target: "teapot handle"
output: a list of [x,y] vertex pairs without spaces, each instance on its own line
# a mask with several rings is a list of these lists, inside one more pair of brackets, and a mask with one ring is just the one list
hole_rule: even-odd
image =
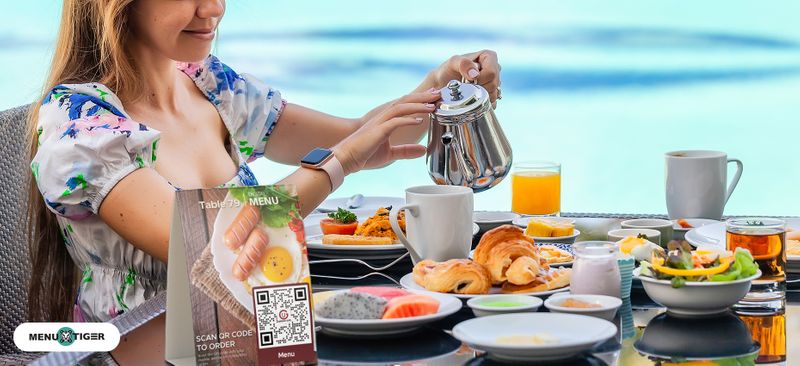
[[[452,154],[460,171],[464,176],[466,182],[472,182],[474,178],[472,170],[468,168],[467,163],[461,150],[460,145],[457,141],[452,131],[446,131],[442,136],[442,142],[446,149],[448,151]],[[445,178],[447,182],[452,182],[449,176],[449,169],[447,169]]]

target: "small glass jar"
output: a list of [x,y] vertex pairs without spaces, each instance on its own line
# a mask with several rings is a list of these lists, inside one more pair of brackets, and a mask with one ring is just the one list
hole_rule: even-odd
[[583,241],[572,245],[576,257],[571,275],[570,290],[572,294],[584,294],[605,295],[619,298],[621,294],[621,281],[617,258],[618,247],[616,243],[605,241]]

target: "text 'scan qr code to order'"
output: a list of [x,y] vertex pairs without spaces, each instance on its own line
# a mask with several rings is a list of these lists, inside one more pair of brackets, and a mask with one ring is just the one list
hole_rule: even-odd
[[311,293],[309,285],[305,283],[296,284],[254,287],[253,291],[254,309],[257,327],[257,337],[259,365],[271,365],[300,362],[307,363],[316,363],[316,353],[314,328],[310,301]]

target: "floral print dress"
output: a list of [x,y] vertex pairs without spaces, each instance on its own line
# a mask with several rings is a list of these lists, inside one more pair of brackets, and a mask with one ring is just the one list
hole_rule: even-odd
[[[104,85],[96,83],[58,85],[51,90],[40,106],[38,124],[38,151],[30,165],[38,187],[49,209],[56,214],[64,241],[73,260],[83,273],[75,308],[74,321],[106,321],[141,304],[166,288],[167,266],[126,241],[99,218],[98,209],[106,196],[121,179],[139,168],[155,168],[160,132],[148,127],[145,121],[134,121],[126,113],[118,97]],[[216,107],[230,135],[231,156],[239,165],[238,174],[222,186],[242,186],[259,184],[246,163],[263,155],[267,141],[285,105],[280,93],[248,75],[236,73],[212,55],[199,63],[178,63],[177,67],[194,80],[195,84]]]

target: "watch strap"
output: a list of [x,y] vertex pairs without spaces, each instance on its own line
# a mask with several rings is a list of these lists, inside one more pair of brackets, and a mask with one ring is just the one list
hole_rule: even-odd
[[320,169],[325,171],[330,179],[331,187],[331,192],[332,192],[339,188],[343,182],[345,174],[344,169],[342,165],[335,155],[332,155],[327,161],[320,165]]

